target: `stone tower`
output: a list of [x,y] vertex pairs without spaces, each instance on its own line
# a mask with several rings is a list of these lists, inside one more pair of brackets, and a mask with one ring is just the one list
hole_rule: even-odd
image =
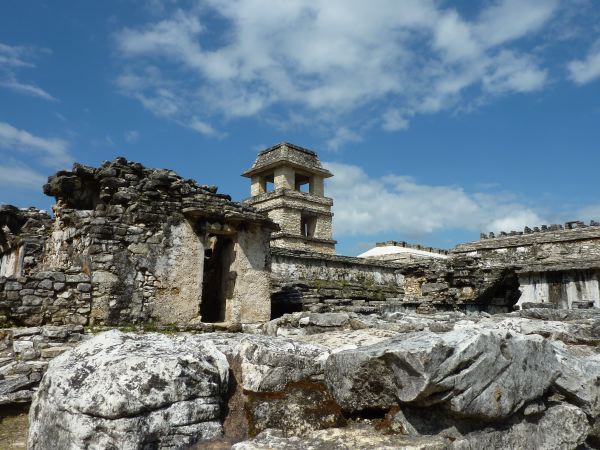
[[260,152],[251,169],[241,174],[251,179],[251,197],[245,202],[266,213],[269,217],[280,226],[281,230],[272,234],[271,246],[282,248],[334,254],[336,241],[332,239],[332,211],[333,200],[324,196],[324,179],[333,176],[331,172],[323,168],[315,152],[289,143],[283,142]]

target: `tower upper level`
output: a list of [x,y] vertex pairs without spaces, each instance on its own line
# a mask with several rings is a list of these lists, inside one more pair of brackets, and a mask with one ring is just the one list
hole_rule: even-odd
[[330,253],[335,251],[335,242],[332,238],[332,199],[325,197],[324,186],[324,179],[334,175],[323,167],[316,153],[312,151],[289,143],[283,142],[260,152],[251,168],[241,175],[251,179],[251,197],[245,201],[266,214],[281,227],[281,231],[272,235],[271,246],[293,249]]
[[283,142],[260,152],[252,167],[241,175],[252,179],[251,192],[252,197],[280,189],[290,189],[302,192],[306,192],[318,196],[324,196],[324,179],[334,176],[331,172],[323,168],[316,153],[312,151],[289,143]]

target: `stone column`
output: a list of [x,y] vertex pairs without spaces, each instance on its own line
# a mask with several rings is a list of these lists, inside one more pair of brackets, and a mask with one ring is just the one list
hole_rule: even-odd
[[266,183],[264,177],[260,176],[253,176],[251,179],[251,196],[255,196],[266,193]]
[[295,172],[293,168],[289,166],[283,166],[275,169],[274,180],[275,189],[294,189],[295,185]]
[[321,176],[315,175],[311,177],[310,185],[310,189],[309,192],[314,195],[323,197],[325,196],[324,191],[324,178]]

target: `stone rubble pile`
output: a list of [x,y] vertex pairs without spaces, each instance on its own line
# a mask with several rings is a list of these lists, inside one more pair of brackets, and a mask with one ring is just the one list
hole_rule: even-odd
[[158,334],[130,334],[114,331],[100,334],[51,361],[31,407],[30,449],[47,449],[52,441],[62,448],[184,449],[193,446],[238,449],[374,448],[443,449],[571,449],[596,448],[600,443],[600,314],[593,311],[568,311],[532,309],[497,316],[452,312],[427,315],[400,313],[367,316],[348,313],[293,313],[255,328],[256,334],[230,333],[182,334],[170,337]]

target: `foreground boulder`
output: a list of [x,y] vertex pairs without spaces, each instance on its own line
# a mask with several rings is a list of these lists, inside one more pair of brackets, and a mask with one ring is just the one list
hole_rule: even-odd
[[471,433],[453,443],[452,449],[463,450],[500,449],[535,449],[539,450],[572,449],[579,448],[585,441],[590,429],[586,416],[579,408],[566,404],[560,404],[550,408],[539,417],[535,417],[516,424],[507,429]]
[[504,419],[515,412],[527,402],[542,396],[558,375],[558,363],[550,343],[539,335],[523,336],[504,331],[483,331],[462,329],[440,334],[425,332],[390,339],[372,346],[332,354],[327,362],[326,375],[328,386],[341,407],[348,412],[371,410],[387,410],[399,404],[408,404],[425,407],[439,404],[456,415],[492,421]]
[[138,336],[112,331],[103,334],[58,357],[51,362],[30,410],[30,429],[28,445],[31,450],[96,448],[100,449],[184,448],[200,440],[221,436],[222,397],[227,388],[228,366],[224,355],[209,341],[192,344],[184,340],[153,334]]
[[228,408],[229,413],[224,422],[224,430],[226,437],[241,441],[268,428],[277,428],[287,435],[303,435],[319,429],[344,425],[344,420],[341,411],[325,386],[323,368],[330,351],[325,347],[320,345],[295,341],[285,338],[246,335],[233,346],[220,348],[226,352],[229,362],[233,388],[229,393]]
[[387,450],[445,450],[450,449],[449,442],[445,439],[431,436],[423,437],[390,436],[382,435],[372,428],[366,426],[358,427],[336,428],[325,430],[316,431],[302,437],[287,437],[282,433],[275,430],[266,430],[250,441],[239,443],[233,446],[232,450],[313,450],[326,450],[330,449],[349,450],[366,450],[370,449]]
[[[182,334],[176,337],[153,334],[124,334],[116,331],[100,334],[53,360],[35,395],[30,415],[30,450],[89,448],[139,450],[229,448],[234,445],[237,450],[358,448],[453,449],[571,449],[600,448],[600,351],[592,344],[589,318],[575,319],[570,323],[509,315],[503,317],[444,315],[431,316],[407,315],[388,321],[374,317],[359,321],[332,321],[332,316],[297,317],[298,333],[282,337],[240,333]],[[309,328],[311,323],[335,323],[333,327]]]

